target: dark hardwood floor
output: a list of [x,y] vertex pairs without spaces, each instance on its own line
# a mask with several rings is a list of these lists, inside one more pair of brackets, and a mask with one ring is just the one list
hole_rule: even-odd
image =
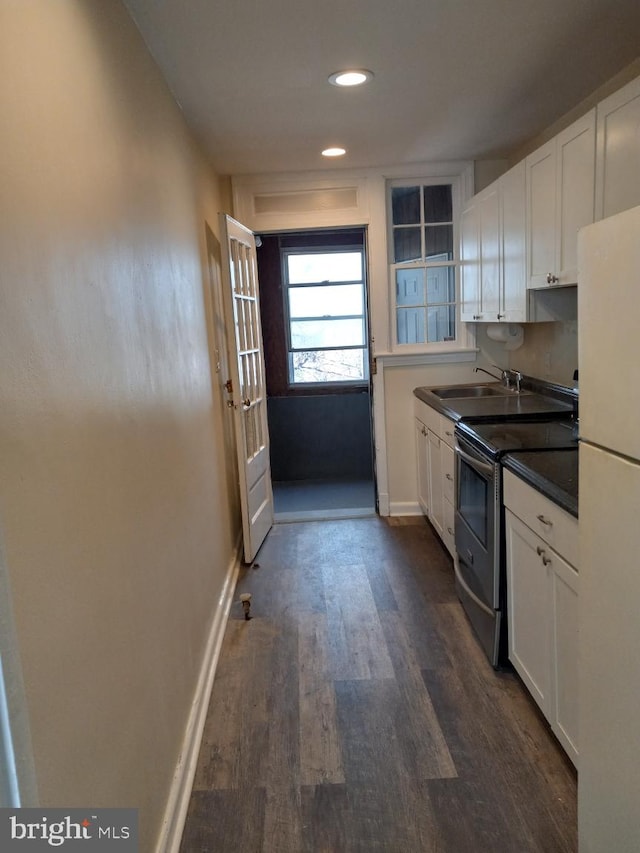
[[232,607],[213,690],[180,853],[258,853],[339,853],[346,851],[405,853],[572,853],[577,850],[576,774],[514,673],[494,673],[478,646],[455,595],[451,562],[429,525],[424,520],[375,518],[278,525],[272,529],[253,567],[242,570],[237,592],[252,592],[252,619],[245,622],[239,603]]

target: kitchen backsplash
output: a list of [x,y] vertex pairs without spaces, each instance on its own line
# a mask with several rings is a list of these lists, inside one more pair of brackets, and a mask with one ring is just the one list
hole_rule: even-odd
[[554,322],[532,323],[523,324],[524,332],[524,343],[519,349],[509,352],[505,350],[502,344],[496,344],[488,339],[482,325],[478,324],[478,345],[486,354],[489,361],[518,370],[525,374],[571,387],[573,387],[573,373],[578,364],[577,288],[558,288],[563,292],[556,301],[558,305],[558,320]]

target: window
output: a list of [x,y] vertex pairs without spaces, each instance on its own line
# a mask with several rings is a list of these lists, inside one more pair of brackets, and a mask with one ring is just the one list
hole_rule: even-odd
[[283,268],[285,284],[285,309],[287,320],[287,332],[289,384],[334,383],[362,383],[368,379],[368,355],[365,306],[364,253],[361,248],[342,248],[334,250],[283,250]]
[[389,186],[390,262],[394,312],[394,342],[399,345],[425,348],[425,345],[440,344],[456,340],[457,289],[456,282],[457,254],[454,249],[454,196],[452,183],[416,184],[394,182]]

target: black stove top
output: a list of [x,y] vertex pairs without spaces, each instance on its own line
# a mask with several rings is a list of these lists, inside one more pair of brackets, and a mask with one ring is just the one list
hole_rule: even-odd
[[577,449],[578,444],[572,421],[555,419],[546,421],[508,421],[485,423],[476,423],[460,421],[456,424],[455,434],[492,459],[498,459],[507,452],[519,450]]

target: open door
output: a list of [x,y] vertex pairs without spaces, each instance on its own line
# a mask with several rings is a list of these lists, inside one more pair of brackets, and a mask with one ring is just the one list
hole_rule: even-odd
[[260,318],[256,249],[253,233],[229,216],[220,213],[221,242],[223,255],[224,300],[228,342],[231,349],[229,364],[231,375],[226,386],[234,413],[242,514],[245,563],[251,563],[272,525],[274,516],[270,466],[264,357]]

